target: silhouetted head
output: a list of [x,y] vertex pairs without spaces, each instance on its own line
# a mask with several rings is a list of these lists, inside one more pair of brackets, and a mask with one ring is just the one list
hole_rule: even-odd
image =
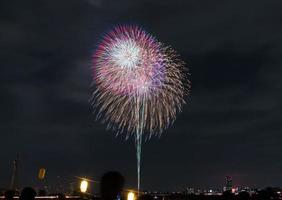
[[234,196],[234,193],[233,195],[231,191],[226,191],[224,192],[223,193],[223,199],[226,200],[232,200]]
[[7,190],[7,192],[6,190],[4,195],[6,200],[12,200],[15,194],[15,191],[11,190]]
[[20,200],[33,200],[35,199],[36,193],[34,189],[30,187],[25,187],[22,191],[20,196]]
[[125,182],[124,178],[119,172],[115,171],[111,171],[106,173],[102,176],[100,186],[101,196],[103,200],[113,200],[117,199],[117,196],[120,195],[123,190],[123,187]]

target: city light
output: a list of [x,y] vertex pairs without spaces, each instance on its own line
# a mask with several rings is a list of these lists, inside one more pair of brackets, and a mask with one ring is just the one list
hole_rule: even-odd
[[232,188],[231,192],[234,193],[236,192],[236,189],[234,188]]
[[40,168],[39,171],[38,175],[38,179],[43,180],[45,177],[46,169],[44,168]]
[[87,191],[88,187],[88,181],[84,180],[82,180],[80,184],[80,190],[83,194],[84,193]]
[[127,196],[127,200],[135,200],[135,194],[133,192],[129,192]]

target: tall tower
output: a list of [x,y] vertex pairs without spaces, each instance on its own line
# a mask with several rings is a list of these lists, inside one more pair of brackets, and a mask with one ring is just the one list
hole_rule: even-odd
[[231,176],[227,176],[225,177],[226,183],[226,191],[231,191],[233,186],[232,181],[232,177]]
[[14,190],[18,190],[18,168],[19,154],[17,154],[17,156],[15,160],[13,162],[13,169],[12,176],[11,180],[10,189]]

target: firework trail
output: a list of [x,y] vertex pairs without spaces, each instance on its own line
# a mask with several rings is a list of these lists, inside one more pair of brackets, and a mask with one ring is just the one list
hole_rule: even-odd
[[180,60],[175,51],[159,42],[153,37],[137,26],[118,26],[105,35],[93,57],[93,77],[96,88],[91,102],[98,119],[107,124],[107,128],[113,130],[118,134],[125,134],[127,138],[132,135],[135,137],[137,160],[138,192],[140,188],[140,172],[141,146],[143,138],[149,139],[152,135],[159,135],[175,120],[177,113],[181,111],[182,107],[185,102],[184,97],[189,92],[190,84],[187,77],[188,73],[184,66],[184,62]]

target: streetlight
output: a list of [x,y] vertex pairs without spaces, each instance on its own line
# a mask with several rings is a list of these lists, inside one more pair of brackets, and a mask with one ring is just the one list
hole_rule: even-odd
[[135,194],[133,192],[129,192],[127,196],[127,200],[135,200]]
[[84,180],[82,180],[80,184],[80,191],[83,193],[87,192],[88,186],[88,181]]

